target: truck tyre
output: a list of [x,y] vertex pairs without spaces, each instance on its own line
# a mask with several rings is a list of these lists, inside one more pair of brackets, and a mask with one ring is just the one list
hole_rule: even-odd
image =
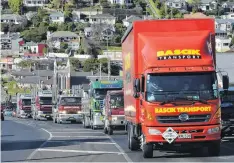
[[142,152],[143,150],[143,157],[146,158],[152,158],[153,156],[153,144],[148,143],[150,144],[144,144],[143,147]]
[[104,134],[108,134],[108,131],[106,127],[104,127]]
[[113,129],[109,127],[108,130],[108,135],[113,135]]
[[139,141],[137,141],[135,137],[133,135],[133,126],[132,125],[128,126],[130,127],[130,130],[128,130],[129,132],[129,144],[130,150],[134,151],[139,149],[140,148]]
[[221,144],[218,140],[218,142],[212,143],[208,146],[208,152],[209,156],[219,156],[220,152]]

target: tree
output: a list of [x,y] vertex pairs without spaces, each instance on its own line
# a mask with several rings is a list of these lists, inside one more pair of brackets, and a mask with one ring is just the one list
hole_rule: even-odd
[[23,68],[27,68],[32,66],[34,62],[29,60],[24,60],[18,63],[19,68],[20,67]]
[[36,27],[38,28],[29,29],[31,30],[26,30],[21,33],[21,35],[23,38],[23,39],[27,41],[40,42],[43,40],[46,40],[47,39],[46,35],[47,27]]
[[9,0],[8,3],[9,6],[13,13],[21,14],[20,13],[21,9],[23,2],[22,4],[22,0]]
[[10,24],[9,27],[9,32],[21,32],[23,29],[22,25],[16,24]]
[[85,60],[83,66],[84,64],[83,70],[84,72],[97,71],[99,64],[97,59],[95,58],[90,58]]
[[82,67],[80,60],[76,58],[70,58],[70,62],[72,66],[74,69],[78,69]]
[[201,5],[201,0],[189,0],[187,1],[190,6],[194,7],[193,10],[193,12],[197,12],[197,11],[199,7],[198,7],[200,3]]
[[51,4],[52,3],[53,4],[53,8],[58,9],[60,8],[61,4],[61,0],[52,0]]
[[66,50],[68,48],[68,44],[63,42],[60,44],[60,49]]
[[100,5],[104,8],[109,8],[111,6],[108,0],[100,0]]

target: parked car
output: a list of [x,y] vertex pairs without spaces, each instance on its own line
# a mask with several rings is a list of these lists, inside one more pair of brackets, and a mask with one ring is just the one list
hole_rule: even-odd
[[5,108],[4,115],[7,116],[12,116],[13,111],[12,110],[12,109],[7,108],[6,110]]

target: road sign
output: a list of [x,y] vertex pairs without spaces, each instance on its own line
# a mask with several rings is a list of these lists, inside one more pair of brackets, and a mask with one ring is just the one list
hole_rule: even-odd
[[162,136],[170,145],[178,136],[178,134],[170,127],[168,128],[167,129],[162,135]]

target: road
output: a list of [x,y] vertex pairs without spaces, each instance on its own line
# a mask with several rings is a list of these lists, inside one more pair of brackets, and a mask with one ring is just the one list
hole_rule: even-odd
[[154,158],[150,159],[143,159],[141,151],[134,152],[129,150],[127,144],[127,134],[123,131],[116,132],[111,136],[105,135],[102,130],[83,129],[81,124],[55,124],[51,121],[35,121],[31,119],[19,119],[8,117],[2,123],[2,134],[1,136],[2,140],[1,144],[2,148],[2,162],[20,162],[24,161],[29,162],[233,162],[234,156],[234,142],[233,144],[234,137],[223,141],[222,146],[222,151],[220,157],[204,157],[201,156],[197,157],[186,154],[182,154],[158,151],[154,151]]

